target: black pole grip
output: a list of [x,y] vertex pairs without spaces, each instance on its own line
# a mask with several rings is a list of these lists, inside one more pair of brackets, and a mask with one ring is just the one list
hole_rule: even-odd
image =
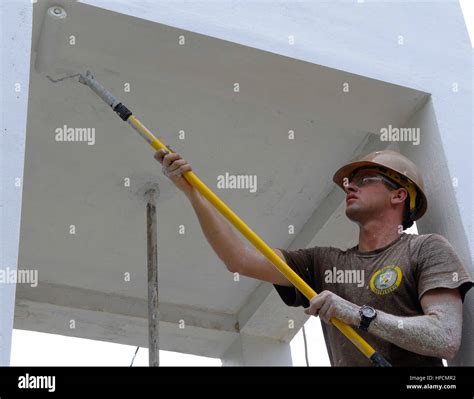
[[378,367],[392,367],[392,366],[379,352],[375,352],[370,358],[371,361]]
[[132,112],[125,106],[121,103],[118,103],[113,109],[120,117],[122,120],[127,121],[127,120],[132,114]]

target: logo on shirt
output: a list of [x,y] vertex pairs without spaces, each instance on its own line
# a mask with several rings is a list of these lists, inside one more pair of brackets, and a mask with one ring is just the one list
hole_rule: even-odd
[[374,273],[370,281],[370,287],[373,292],[379,295],[384,295],[392,292],[396,290],[400,284],[402,279],[402,272],[399,266],[392,265],[386,266]]

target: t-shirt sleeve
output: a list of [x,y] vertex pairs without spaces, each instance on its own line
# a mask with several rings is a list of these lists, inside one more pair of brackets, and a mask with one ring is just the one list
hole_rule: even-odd
[[[291,251],[279,248],[278,248],[283,254],[286,262],[306,283],[313,287],[314,287],[314,268],[316,247],[311,248],[301,249]],[[274,284],[276,290],[286,305],[295,307],[300,306],[309,307],[309,300],[298,290],[294,287],[287,287]]]
[[437,288],[459,288],[463,302],[466,293],[474,284],[473,280],[452,246],[443,236],[436,234],[430,234],[428,238],[421,244],[418,260],[417,272],[418,286],[418,298],[420,299],[427,291]]

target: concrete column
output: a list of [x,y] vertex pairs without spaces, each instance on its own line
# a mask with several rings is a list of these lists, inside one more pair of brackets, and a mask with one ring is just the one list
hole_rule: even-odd
[[[468,118],[455,130],[448,129],[443,132],[439,127],[433,102],[431,100],[407,122],[406,127],[420,128],[420,145],[405,143],[401,146],[401,152],[411,159],[423,172],[428,200],[428,211],[417,223],[419,234],[437,233],[445,237],[452,244],[458,255],[474,277],[474,270],[472,259],[474,252],[474,243],[471,238],[472,232],[472,220],[473,216],[472,203],[472,166],[469,162],[472,156],[472,140]],[[474,331],[474,292],[472,288],[466,295],[463,308],[463,334],[461,347],[456,358],[448,363],[453,366],[474,366],[474,342],[472,338]],[[448,160],[464,160],[466,167],[458,169],[459,173],[451,172]],[[449,140],[451,136],[452,141],[457,140],[458,145],[451,147],[443,145],[443,140]]]
[[[2,103],[1,109],[2,117],[2,125],[0,137],[0,244],[0,268],[2,273],[16,272],[18,260],[23,171],[25,151],[25,143],[31,45],[32,4],[30,0],[0,2],[0,12],[2,19],[1,35],[9,40],[2,40],[2,52],[0,73],[1,81]],[[15,283],[0,283],[0,366],[8,366],[10,362],[11,338],[12,334],[15,302]]]
[[221,359],[223,366],[292,366],[292,361],[290,344],[272,339],[241,334],[228,349]]

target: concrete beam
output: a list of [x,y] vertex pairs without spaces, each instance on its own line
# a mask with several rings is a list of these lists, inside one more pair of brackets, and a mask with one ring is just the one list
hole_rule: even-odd
[[271,284],[266,283],[262,283],[250,296],[246,304],[239,313],[239,323],[241,333],[251,336],[269,338],[283,342],[290,342],[291,340],[308,318],[300,309],[286,306],[280,298]]
[[[41,283],[35,288],[22,285],[18,285],[15,315],[15,328],[118,343],[148,347],[147,301],[143,299],[133,298],[112,294],[108,294],[75,287]],[[239,332],[236,318],[231,315],[210,312],[200,309],[160,302],[160,349],[211,357],[219,358],[236,338]]]

